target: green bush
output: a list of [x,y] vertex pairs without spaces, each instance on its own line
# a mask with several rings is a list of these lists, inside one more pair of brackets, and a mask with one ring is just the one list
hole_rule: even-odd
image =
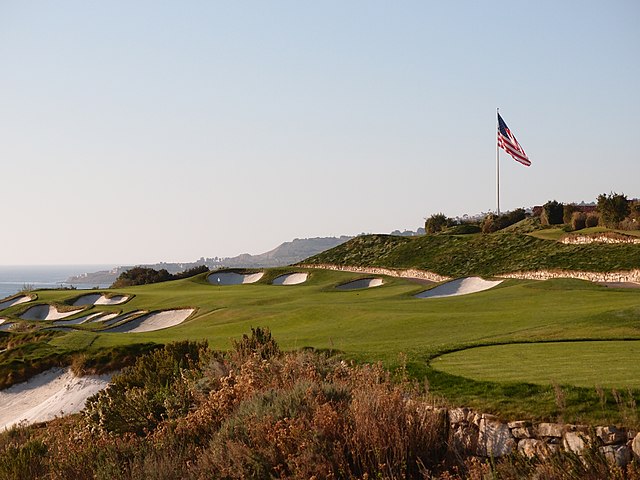
[[630,213],[630,209],[629,202],[624,194],[610,193],[610,195],[604,194],[599,195],[597,201],[597,208],[601,219],[605,226],[609,228],[617,228],[620,222],[626,218]]
[[456,225],[449,228],[446,232],[446,234],[457,235],[474,234],[482,232],[482,228],[478,225],[474,224],[463,223],[465,224]]
[[566,204],[564,205],[563,206],[563,223],[568,224],[572,222],[573,215],[577,210],[575,205],[573,204]]
[[590,228],[598,226],[600,218],[598,214],[596,213],[588,213],[586,217],[585,223],[587,228]]
[[541,217],[541,223],[544,225],[558,225],[563,223],[564,208],[562,203],[557,202],[556,200],[551,200],[553,201],[549,201],[543,205],[543,209]]
[[430,234],[435,233],[442,231],[446,227],[452,225],[452,220],[447,217],[442,213],[437,213],[428,218],[425,223],[425,229],[426,233]]
[[586,220],[587,216],[585,213],[581,212],[574,211],[571,216],[570,222],[572,230],[580,230],[586,228]]
[[171,274],[165,269],[157,270],[145,267],[135,267],[120,274],[116,280],[111,286],[113,288],[119,288],[131,286],[158,283],[168,281],[192,277],[198,274],[210,271],[205,265],[200,265],[176,274]]
[[481,229],[483,233],[492,233],[508,227],[526,218],[526,214],[524,209],[520,208],[509,212],[507,212],[501,215],[490,214],[485,217],[481,225]]
[[133,366],[125,368],[120,375],[115,375],[110,386],[87,400],[84,414],[91,427],[102,431],[116,433],[131,433],[142,435],[155,429],[161,421],[185,415],[192,405],[192,397],[188,387],[189,374],[200,372],[200,364],[210,357],[207,342],[182,341],[169,344],[139,358]]

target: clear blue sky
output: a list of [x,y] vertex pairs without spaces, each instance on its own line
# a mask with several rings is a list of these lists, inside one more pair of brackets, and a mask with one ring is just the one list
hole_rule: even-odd
[[495,108],[499,109],[534,164],[529,169],[501,154],[502,209],[531,206],[552,199],[565,202],[593,200],[600,193],[614,191],[640,197],[640,2],[635,0],[593,1],[249,1],[59,1],[0,1],[0,264],[134,263],[193,260],[202,256],[260,253],[293,238],[416,229],[427,215],[441,211],[450,216],[495,210]]

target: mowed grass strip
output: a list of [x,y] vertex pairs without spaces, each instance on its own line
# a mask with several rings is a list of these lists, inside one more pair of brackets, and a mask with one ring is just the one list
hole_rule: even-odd
[[480,381],[503,382],[523,382],[541,385],[559,384],[584,387],[623,388],[640,388],[640,377],[637,373],[636,360],[640,354],[640,341],[586,341],[582,342],[563,342],[498,345],[472,348],[443,355],[432,360],[432,368],[454,375]]

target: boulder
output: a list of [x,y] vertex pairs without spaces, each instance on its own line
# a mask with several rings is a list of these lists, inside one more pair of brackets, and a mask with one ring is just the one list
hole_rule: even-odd
[[596,433],[597,437],[601,440],[604,445],[611,445],[624,443],[627,439],[627,435],[625,431],[621,430],[614,426],[607,426],[605,427],[596,427]]
[[486,416],[480,420],[477,454],[483,456],[497,457],[507,455],[513,452],[517,445],[515,440],[511,435],[509,427],[505,424],[499,421],[492,416]]
[[552,445],[548,444],[542,440],[530,438],[523,439],[518,442],[518,452],[527,457],[531,458],[535,456],[541,458],[545,458],[559,449],[558,445]]
[[467,454],[475,454],[478,450],[478,431],[475,425],[466,426],[460,425],[455,428],[452,428],[450,432],[450,445],[453,447],[454,451],[463,452]]
[[449,423],[454,425],[462,423],[467,421],[467,417],[470,411],[466,408],[455,408],[450,410],[449,411]]
[[512,428],[511,431],[512,436],[517,439],[533,438],[535,436],[532,428],[530,427],[519,427],[517,428]]
[[543,437],[550,437],[561,438],[563,433],[563,425],[556,423],[540,423],[537,428],[538,436]]
[[591,439],[585,434],[581,432],[566,432],[563,437],[563,445],[564,449],[571,452],[579,455],[587,448],[587,444]]
[[600,447],[600,451],[604,454],[608,461],[617,465],[621,467],[625,467],[632,459],[632,455],[631,451],[628,446],[624,445],[604,445],[606,446]]
[[531,423],[527,421],[512,421],[507,424],[510,429],[521,428],[530,427]]

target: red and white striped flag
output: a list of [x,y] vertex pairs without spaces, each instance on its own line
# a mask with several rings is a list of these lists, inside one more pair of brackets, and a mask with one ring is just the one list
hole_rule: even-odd
[[524,150],[518,142],[498,112],[498,127],[497,138],[498,146],[504,150],[514,158],[518,162],[526,166],[530,166],[531,162],[528,158]]

